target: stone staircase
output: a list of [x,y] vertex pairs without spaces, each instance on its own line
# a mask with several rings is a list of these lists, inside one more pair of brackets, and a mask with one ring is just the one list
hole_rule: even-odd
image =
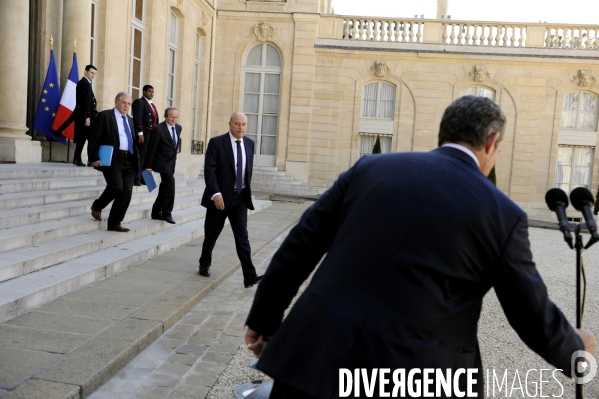
[[[300,181],[295,179],[291,176],[286,175],[285,171],[280,171],[275,167],[262,166],[254,165],[251,185],[253,191],[257,191],[276,194],[294,195],[301,196],[311,196],[320,194],[319,190],[311,188]],[[203,181],[203,170],[199,176]]]
[[[203,235],[204,208],[199,205],[205,184],[202,179],[190,178],[181,174],[176,174],[176,198],[173,216],[177,225],[150,219],[151,208],[158,190],[148,193],[146,186],[134,187],[132,200],[123,223],[131,231],[127,233],[107,232],[106,227],[109,206],[103,212],[103,222],[96,222],[90,215],[91,202],[105,189],[105,182],[101,173],[91,168],[75,167],[71,165],[46,163],[38,165],[0,165],[0,321],[22,314],[64,295],[123,270]],[[270,206],[270,201],[254,201],[256,212]]]

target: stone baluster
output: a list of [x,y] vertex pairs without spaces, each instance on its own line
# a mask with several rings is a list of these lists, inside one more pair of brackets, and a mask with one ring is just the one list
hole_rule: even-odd
[[592,43],[592,47],[595,51],[598,47],[599,43],[599,39],[598,34],[599,36],[599,30],[592,29],[594,30],[592,30],[594,34],[594,39]]
[[481,38],[481,46],[489,46],[491,45],[490,41],[491,42],[490,38],[491,36],[491,26],[489,25],[485,25],[487,26],[483,26],[482,30],[483,38]]
[[458,42],[457,44],[459,45],[463,45],[464,35],[464,29],[465,25],[457,25],[458,29],[459,29]]
[[507,47],[508,45],[508,34],[507,30],[508,30],[506,26],[502,26],[502,39],[501,37],[503,47]]
[[519,29],[519,33],[518,46],[521,47],[525,46],[525,28],[524,26],[520,26]]
[[446,24],[442,24],[443,33],[442,36],[442,43],[445,44],[447,43],[448,34],[447,33],[447,26]]
[[365,20],[362,20],[360,25],[361,27],[360,41],[361,40],[367,40],[369,39],[368,32],[369,25],[369,21]]
[[391,25],[390,22],[386,21],[384,22],[385,26],[385,41],[391,41],[390,38]]
[[479,26],[477,25],[473,25],[474,29],[474,33],[472,45],[476,46],[477,44],[478,46],[478,41],[479,37],[478,30]]
[[589,31],[590,31],[587,27],[585,30],[585,39],[583,43],[583,47],[584,49],[588,49],[590,47],[589,42]]
[[418,25],[418,29],[416,37],[416,41],[419,43],[421,42],[422,34],[423,36],[424,23],[419,23]]
[[401,25],[400,21],[395,21],[395,27],[394,38],[395,42],[399,42],[401,31],[400,33]]
[[405,43],[407,41],[408,29],[408,22],[404,22],[403,24],[402,41],[403,42]]
[[[555,28],[555,33],[553,39],[553,46],[554,48],[558,48],[560,44],[559,33],[559,32],[558,28]],[[562,38],[563,40],[566,36],[566,29],[564,29]],[[564,43],[560,43],[562,44],[562,47],[560,48],[565,48]]]
[[451,24],[450,27],[451,27],[450,44],[455,44],[456,35],[455,30],[456,25],[455,24]]
[[343,39],[349,39],[349,20],[345,19],[344,21],[343,34]]
[[547,27],[546,28],[546,33],[545,44],[545,48],[547,48],[551,47],[551,29]]
[[373,22],[369,20],[366,21],[367,25],[367,31],[366,35],[365,40],[372,40],[373,34]]
[[466,40],[465,44],[467,45],[471,45],[472,35],[471,28],[473,27],[469,25],[465,25],[466,29]]
[[514,47],[517,39],[516,38],[516,31],[514,27],[515,26],[511,26],[511,33],[509,43],[510,41],[510,47]]
[[411,43],[415,41],[416,27],[417,23],[413,22],[412,21],[411,26],[409,38],[409,42]]
[[494,28],[496,29],[495,34],[493,40],[493,46],[499,46],[500,44],[500,34],[501,28],[499,25]]

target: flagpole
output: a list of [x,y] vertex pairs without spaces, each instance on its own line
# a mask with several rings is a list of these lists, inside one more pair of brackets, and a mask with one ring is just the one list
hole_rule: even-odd
[[[69,163],[70,149],[70,144],[71,140],[69,138],[67,141],[67,157],[66,162]],[[74,53],[76,53],[76,39],[74,40],[73,49]]]

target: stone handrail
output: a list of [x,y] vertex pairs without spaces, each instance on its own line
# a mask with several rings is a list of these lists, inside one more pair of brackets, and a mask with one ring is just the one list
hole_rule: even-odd
[[439,44],[461,46],[496,47],[521,47],[581,50],[597,50],[599,46],[599,26],[593,26],[566,24],[489,22],[420,19],[363,17],[330,15],[332,16],[322,16],[321,20],[331,27],[332,38],[348,40],[383,42]]

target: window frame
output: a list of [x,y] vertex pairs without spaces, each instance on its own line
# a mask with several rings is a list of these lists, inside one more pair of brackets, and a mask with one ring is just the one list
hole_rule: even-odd
[[[175,106],[176,90],[176,79],[178,48],[179,21],[177,16],[171,9],[170,13],[169,26],[167,62],[167,88],[165,96],[166,98],[166,106],[169,107]],[[171,33],[173,21],[175,25],[174,41]],[[172,58],[172,65],[171,62],[171,56]]]
[[[578,105],[576,115],[576,121],[575,128],[563,127],[564,116],[564,112],[563,105],[562,106],[560,118],[560,131],[581,132],[597,132],[599,127],[599,95],[588,91],[582,90],[579,90],[568,93],[564,98],[564,105],[569,97],[575,94],[579,95],[578,101]],[[580,128],[582,108],[582,95],[587,94],[595,98],[596,109],[595,113],[594,128],[588,129],[582,129]]]
[[[376,119],[380,120],[391,121],[395,120],[395,110],[397,95],[397,86],[387,82],[381,81],[375,81],[363,85],[362,95],[361,114],[360,118],[365,119]],[[389,100],[381,100],[381,96],[383,85],[387,85],[393,89],[392,91],[394,95],[392,102],[392,118],[386,118],[380,117],[381,106],[381,102],[385,101],[389,102]],[[376,116],[364,116],[365,110],[365,101],[374,101],[371,99],[366,100],[366,87],[370,86],[376,84],[377,86],[377,90],[376,107],[375,105],[376,112]]]

